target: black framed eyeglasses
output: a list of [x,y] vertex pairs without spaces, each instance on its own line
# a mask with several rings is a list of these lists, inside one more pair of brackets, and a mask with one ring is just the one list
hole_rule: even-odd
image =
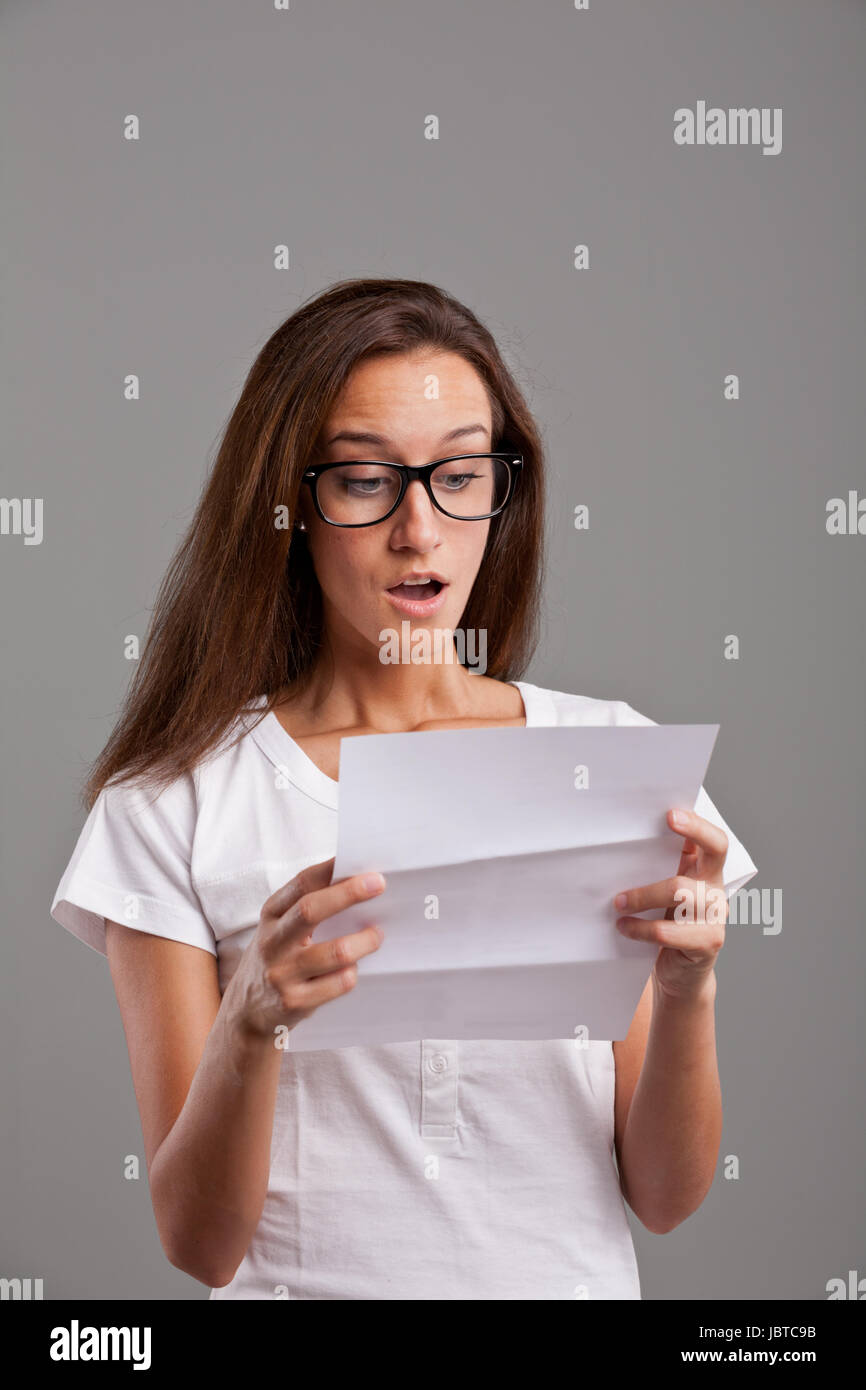
[[343,527],[369,526],[384,521],[397,510],[411,481],[421,481],[435,508],[453,520],[483,520],[499,515],[512,498],[523,466],[523,457],[510,451],[486,454],[464,454],[437,460],[417,468],[388,462],[351,460],[314,465],[305,471],[302,481],[310,487],[317,515],[328,524]]

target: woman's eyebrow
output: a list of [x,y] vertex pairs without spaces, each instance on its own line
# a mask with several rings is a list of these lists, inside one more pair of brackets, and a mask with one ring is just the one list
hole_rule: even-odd
[[[393,447],[390,440],[379,434],[361,431],[341,430],[329,439],[324,447],[329,447],[338,441],[344,441],[359,444],[367,444],[388,449]],[[488,434],[488,429],[483,424],[477,423],[456,428],[441,437],[439,445],[477,433]]]

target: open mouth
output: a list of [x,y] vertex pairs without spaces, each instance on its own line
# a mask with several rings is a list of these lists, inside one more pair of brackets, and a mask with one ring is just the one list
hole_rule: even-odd
[[414,601],[423,601],[433,597],[439,593],[444,586],[440,581],[432,579],[422,583],[401,583],[388,589],[387,592],[397,597]]

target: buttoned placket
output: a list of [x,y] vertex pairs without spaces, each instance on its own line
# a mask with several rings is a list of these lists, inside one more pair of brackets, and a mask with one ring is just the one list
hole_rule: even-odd
[[457,1136],[456,1126],[459,1070],[458,1043],[454,1040],[438,1040],[426,1039],[421,1042],[421,1106],[420,1131],[424,1138],[453,1139]]

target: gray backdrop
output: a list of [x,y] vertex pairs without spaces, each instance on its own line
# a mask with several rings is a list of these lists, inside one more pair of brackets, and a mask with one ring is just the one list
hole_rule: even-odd
[[[631,1217],[645,1299],[825,1299],[827,1279],[866,1269],[863,1229],[863,582],[866,536],[827,534],[826,502],[866,483],[863,454],[866,7],[851,0],[664,0],[664,4],[496,0],[309,0],[278,13],[268,1],[21,0],[3,5],[6,289],[3,497],[44,499],[42,544],[0,535],[5,659],[2,673],[3,1081],[2,1276],[43,1277],[46,1298],[203,1299],[207,1290],[168,1265],[159,1246],[146,1183],[123,1180],[122,1155],[143,1151],[125,1043],[107,963],[50,920],[50,901],[84,818],[78,792],[87,766],[106,741],[131,674],[122,639],[145,631],[156,588],[197,497],[219,434],[258,348],[300,301],[338,278],[365,274],[430,279],[464,299],[492,329],[527,392],[549,447],[551,493],[546,631],[527,680],[631,704],[660,722],[721,722],[706,787],[760,868],[753,884],[784,895],[783,931],[731,927],[719,965],[718,1029],[725,1116],[719,1173],[701,1209],[670,1235],[650,1235]],[[675,145],[674,110],[697,105],[783,109],[782,148]],[[141,401],[123,401],[123,377],[140,374]],[[290,270],[273,269],[276,244],[290,246]],[[127,114],[141,119],[140,141],[122,138]],[[589,531],[572,527],[576,504],[590,506]],[[726,374],[739,376],[740,400],[723,398]],[[740,660],[724,659],[726,635],[740,636]],[[739,1156],[740,1179],[725,1180],[724,1155]],[[574,269],[574,246],[589,246],[589,269]],[[439,141],[423,138],[428,114],[440,118]]]

